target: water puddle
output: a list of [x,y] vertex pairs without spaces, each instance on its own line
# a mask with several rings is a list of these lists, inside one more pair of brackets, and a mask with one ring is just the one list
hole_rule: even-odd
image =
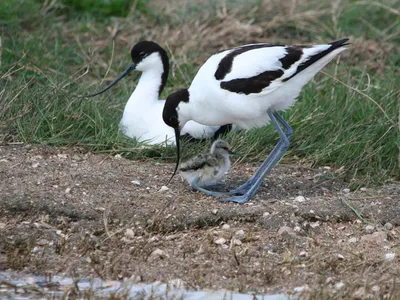
[[157,283],[147,284],[135,283],[130,280],[120,281],[104,281],[100,279],[75,279],[59,276],[53,276],[50,278],[43,276],[28,275],[16,272],[0,272],[0,299],[15,299],[19,300],[32,299],[46,299],[69,298],[104,298],[113,296],[124,299],[167,299],[202,300],[220,300],[224,299],[241,300],[263,299],[266,300],[285,300],[289,299],[293,300],[298,297],[280,294],[270,295],[260,295],[236,293],[222,290],[218,291],[205,290],[199,291],[192,291],[179,288],[180,283],[179,280],[170,284],[165,284]]

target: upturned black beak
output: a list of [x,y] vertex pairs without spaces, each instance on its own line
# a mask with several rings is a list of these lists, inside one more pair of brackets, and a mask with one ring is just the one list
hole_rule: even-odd
[[116,84],[124,77],[130,73],[131,71],[135,70],[136,66],[135,64],[132,64],[125,70],[110,84],[106,87],[100,91],[93,94],[91,94],[84,97],[92,97],[101,94],[109,89]]
[[176,165],[174,171],[174,172],[168,182],[168,185],[176,173],[180,162],[180,130],[179,128],[175,128],[175,134],[176,144],[177,158]]

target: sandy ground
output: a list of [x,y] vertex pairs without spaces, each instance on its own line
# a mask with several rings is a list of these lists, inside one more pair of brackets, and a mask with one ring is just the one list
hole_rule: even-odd
[[[312,169],[298,165],[280,165],[273,171],[256,197],[244,205],[222,203],[193,191],[176,177],[166,191],[160,188],[167,183],[174,165],[134,161],[112,156],[90,154],[79,149],[10,145],[0,147],[0,269],[8,269],[37,274],[60,274],[72,277],[97,277],[116,280],[130,277],[139,282],[179,282],[188,289],[223,288],[244,292],[289,292],[297,286],[316,298],[324,299],[321,295],[350,296],[357,299],[385,297],[396,293],[400,270],[399,257],[400,183],[390,183],[381,187],[368,187],[348,193],[346,183],[329,168]],[[228,184],[236,185],[252,174],[258,164],[236,164],[228,177]],[[362,222],[347,204],[358,211],[367,223]]]

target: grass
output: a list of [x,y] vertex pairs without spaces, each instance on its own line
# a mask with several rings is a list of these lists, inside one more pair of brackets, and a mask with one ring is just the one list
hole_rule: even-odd
[[[325,42],[347,36],[351,38],[352,46],[305,87],[296,106],[283,114],[294,128],[291,148],[283,161],[300,162],[316,165],[330,165],[343,170],[354,187],[362,184],[381,183],[388,179],[400,179],[400,120],[399,86],[400,54],[397,50],[400,45],[400,12],[395,1],[315,1],[291,2],[271,1],[267,4],[261,1],[227,1],[216,4],[211,1],[198,1],[189,5],[166,4],[160,1],[104,1],[95,8],[90,1],[39,1],[5,0],[0,3],[1,48],[0,53],[0,137],[5,143],[16,142],[83,146],[91,151],[113,152],[137,159],[154,158],[173,161],[175,150],[159,148],[143,149],[142,144],[125,138],[118,132],[118,125],[125,103],[137,81],[138,73],[110,92],[89,101],[78,97],[94,91],[117,76],[129,63],[128,50],[134,42],[143,39],[155,40],[169,51],[172,62],[172,70],[164,96],[177,89],[188,86],[199,67],[208,56],[220,49],[251,42],[266,41],[289,43]],[[238,152],[247,152],[245,160],[259,161],[266,156],[276,141],[277,135],[271,126],[245,133],[232,133],[226,137]],[[186,148],[186,156],[201,151],[208,145],[200,142]]]

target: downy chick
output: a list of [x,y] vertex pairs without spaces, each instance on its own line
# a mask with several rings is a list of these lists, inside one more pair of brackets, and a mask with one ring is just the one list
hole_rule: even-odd
[[231,165],[230,156],[233,153],[229,145],[226,141],[220,139],[213,142],[209,153],[204,153],[196,156],[181,164],[179,170],[180,176],[189,183],[192,188],[207,194],[204,187],[216,185],[217,182],[222,179],[229,170]]

